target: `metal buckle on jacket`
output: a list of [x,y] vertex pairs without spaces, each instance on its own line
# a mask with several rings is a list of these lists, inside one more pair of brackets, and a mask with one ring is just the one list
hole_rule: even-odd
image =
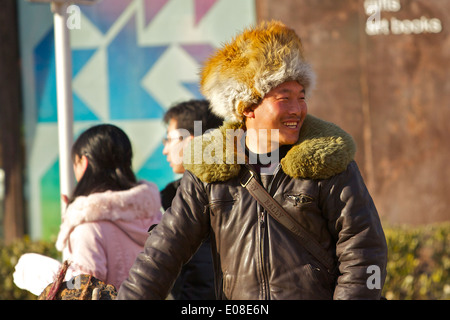
[[[255,175],[255,173],[251,170],[247,170],[247,171],[243,176],[241,179],[240,183],[242,187],[246,188],[246,187],[251,180]],[[250,176],[244,184],[243,181],[245,177],[249,172]]]

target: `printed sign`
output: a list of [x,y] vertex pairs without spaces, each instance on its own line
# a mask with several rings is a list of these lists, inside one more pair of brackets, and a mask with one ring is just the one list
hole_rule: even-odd
[[440,19],[424,15],[410,19],[400,19],[392,16],[390,19],[385,18],[381,18],[381,12],[399,12],[402,7],[400,0],[365,0],[364,5],[365,13],[369,16],[366,23],[366,33],[371,36],[376,35],[382,35],[395,34],[393,35],[409,34],[440,33],[442,30],[442,23]]

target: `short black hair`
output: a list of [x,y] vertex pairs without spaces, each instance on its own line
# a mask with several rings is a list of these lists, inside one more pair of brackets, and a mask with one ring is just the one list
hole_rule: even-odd
[[175,104],[168,109],[163,118],[164,123],[168,124],[171,119],[177,120],[177,127],[188,130],[191,135],[194,135],[194,121],[202,121],[202,130],[201,134],[210,129],[218,128],[223,123],[224,119],[211,112],[209,102],[206,100],[196,100],[194,99]]

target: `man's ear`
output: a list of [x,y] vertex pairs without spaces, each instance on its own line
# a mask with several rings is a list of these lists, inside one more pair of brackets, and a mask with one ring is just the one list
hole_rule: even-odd
[[247,108],[243,111],[243,115],[247,118],[255,118],[254,110],[256,109],[256,105],[252,105],[254,106],[251,106]]

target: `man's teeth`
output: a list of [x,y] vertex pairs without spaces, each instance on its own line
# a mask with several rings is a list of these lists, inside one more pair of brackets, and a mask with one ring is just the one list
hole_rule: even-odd
[[299,123],[295,122],[285,122],[284,125],[290,127],[297,127],[297,124]]

